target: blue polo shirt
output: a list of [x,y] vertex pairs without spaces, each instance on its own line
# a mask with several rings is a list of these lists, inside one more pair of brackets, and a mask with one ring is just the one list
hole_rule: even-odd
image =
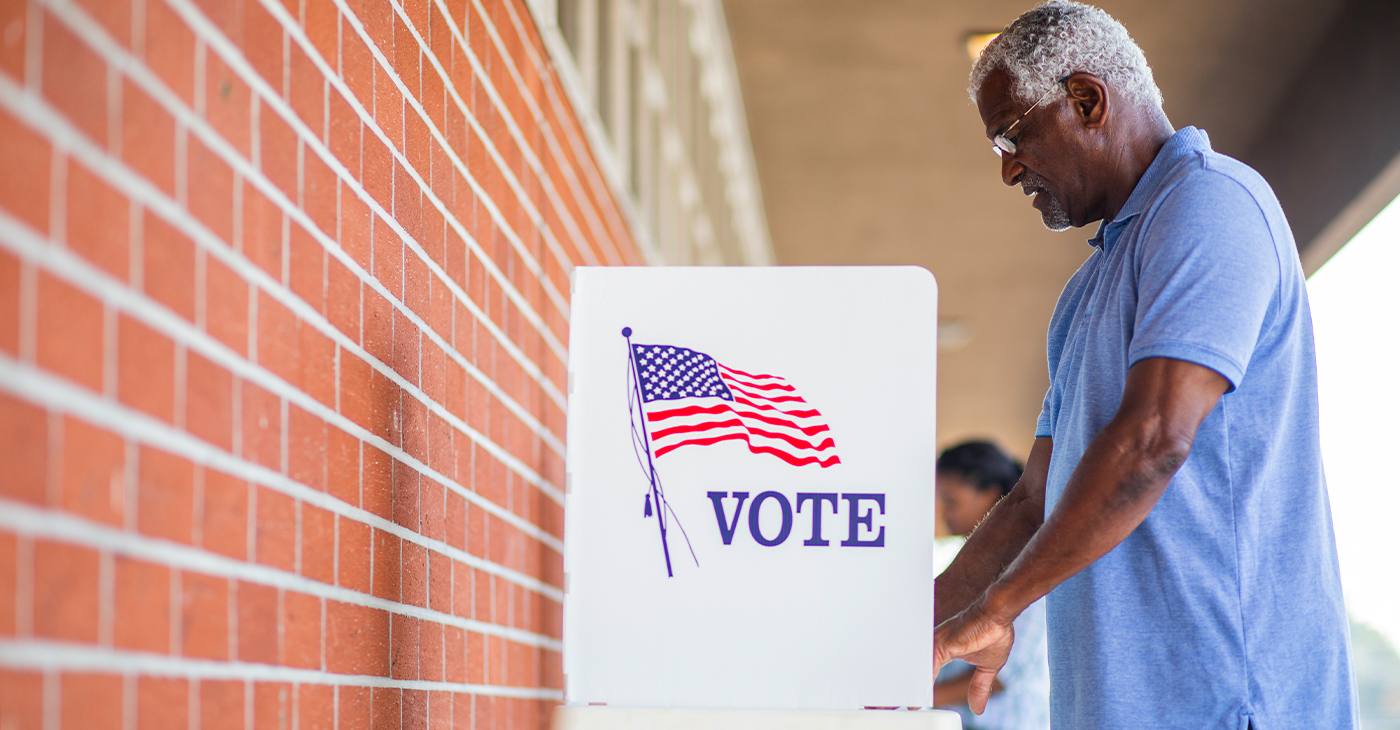
[[1064,288],[1048,329],[1050,382],[1036,433],[1054,438],[1045,509],[1053,510],[1088,444],[1116,414],[1131,365],[1147,357],[1169,357],[1197,363],[1224,375],[1230,388],[1200,426],[1190,454],[1147,519],[1111,552],[1054,590],[1047,599],[1052,726],[1067,730],[1128,729],[1312,730],[1358,727],[1347,623],[1320,450],[1314,345],[1304,277],[1289,226],[1268,184],[1248,166],[1211,150],[1205,132],[1188,126],[1175,134],[1157,156],[1116,218],[1100,226],[1092,254]]

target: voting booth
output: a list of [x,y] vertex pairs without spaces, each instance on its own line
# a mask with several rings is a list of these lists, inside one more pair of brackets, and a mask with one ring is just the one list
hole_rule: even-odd
[[555,716],[555,727],[959,727],[956,714],[910,709],[931,707],[937,294],[933,276],[918,267],[579,268],[574,273],[571,312],[565,547],[564,664],[566,705]]

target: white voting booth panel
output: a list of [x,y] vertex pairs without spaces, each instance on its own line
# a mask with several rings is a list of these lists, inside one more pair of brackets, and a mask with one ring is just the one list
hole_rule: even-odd
[[[674,727],[637,708],[856,710],[866,707],[930,707],[932,700],[932,550],[934,525],[936,285],[928,271],[914,267],[578,268],[574,275],[571,309],[565,559],[564,664],[567,704],[555,721],[563,726]],[[946,713],[868,711],[859,717],[919,716],[932,729]],[[622,718],[651,718],[629,726]]]

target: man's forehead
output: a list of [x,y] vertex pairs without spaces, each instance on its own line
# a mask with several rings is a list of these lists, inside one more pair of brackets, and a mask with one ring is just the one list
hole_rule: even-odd
[[1016,105],[1011,93],[1012,85],[1010,77],[1004,69],[997,68],[988,74],[978,91],[977,104],[981,116],[990,133],[1007,115],[1014,118]]

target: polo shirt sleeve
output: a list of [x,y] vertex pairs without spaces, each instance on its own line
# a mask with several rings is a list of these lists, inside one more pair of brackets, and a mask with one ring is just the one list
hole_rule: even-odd
[[1263,212],[1250,192],[1226,174],[1201,168],[1168,193],[1147,222],[1135,264],[1138,296],[1134,332],[1128,347],[1129,365],[1150,357],[1168,357],[1197,363],[1224,375],[1233,391],[1241,383],[1268,313],[1277,295],[1280,278],[1279,257]]

